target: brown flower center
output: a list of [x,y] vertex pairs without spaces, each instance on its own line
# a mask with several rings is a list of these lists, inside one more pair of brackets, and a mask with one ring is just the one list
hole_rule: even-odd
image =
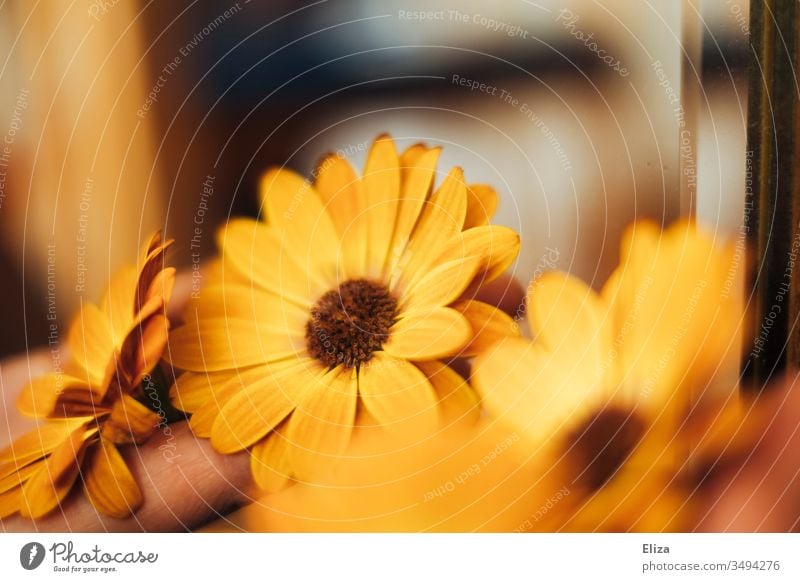
[[370,360],[374,352],[381,349],[396,318],[397,302],[384,285],[364,279],[354,279],[342,283],[338,289],[327,292],[320,298],[311,310],[311,317],[306,324],[306,334],[307,348],[311,356],[330,367],[341,364],[349,368],[356,367]]
[[591,490],[597,490],[607,482],[623,464],[639,442],[645,431],[645,423],[635,412],[617,408],[607,408],[594,415],[568,438],[569,455],[572,455],[579,473],[577,480],[582,483]]

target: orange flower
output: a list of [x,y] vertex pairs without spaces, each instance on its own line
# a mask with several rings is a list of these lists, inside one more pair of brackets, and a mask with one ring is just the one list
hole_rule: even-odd
[[140,490],[116,445],[145,442],[161,421],[161,417],[139,401],[143,395],[142,381],[159,361],[166,342],[169,324],[164,310],[174,283],[175,269],[163,267],[164,252],[172,241],[163,242],[157,233],[144,249],[142,265],[138,272],[132,267],[123,268],[113,279],[100,307],[85,302],[69,331],[68,343],[71,359],[65,368],[32,381],[20,395],[18,407],[26,415],[49,420],[44,425],[20,438],[0,453],[0,518],[19,512],[23,517],[36,518],[45,515],[62,501],[81,474],[87,496],[98,511],[113,517],[124,517],[137,509],[143,500]]

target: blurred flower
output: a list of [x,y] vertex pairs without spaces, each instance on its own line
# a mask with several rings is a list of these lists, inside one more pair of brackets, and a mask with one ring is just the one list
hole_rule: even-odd
[[638,222],[627,231],[621,263],[599,294],[571,275],[550,271],[529,286],[526,314],[535,340],[503,338],[476,358],[472,380],[488,412],[520,433],[534,454],[550,454],[550,467],[562,474],[563,485],[576,493],[538,525],[536,529],[611,530],[684,529],[691,518],[690,492],[698,486],[697,467],[727,441],[718,434],[721,426],[736,427],[739,413],[736,392],[742,315],[732,248],[718,248],[712,236],[683,221],[662,232],[653,224]]
[[265,220],[234,219],[220,232],[221,272],[188,308],[186,325],[175,331],[170,341],[170,362],[188,372],[178,379],[172,393],[175,406],[192,414],[191,425],[197,435],[209,438],[217,451],[230,454],[252,446],[252,469],[256,482],[265,489],[279,489],[290,475],[312,480],[324,471],[325,459],[337,458],[347,447],[357,416],[392,430],[410,422],[423,433],[436,431],[442,408],[461,410],[461,415],[476,415],[476,397],[466,382],[442,361],[474,353],[497,338],[516,333],[514,321],[491,306],[469,299],[478,288],[504,271],[517,256],[520,237],[509,228],[487,225],[496,205],[496,193],[485,185],[466,186],[460,168],[452,169],[435,192],[431,193],[440,149],[414,145],[398,156],[393,140],[383,135],[373,144],[361,179],[343,157],[331,154],[320,162],[313,185],[287,169],[272,169],[262,179],[261,194]]
[[447,426],[433,438],[421,439],[412,427],[400,434],[381,430],[377,427],[357,427],[347,452],[331,470],[314,483],[298,483],[268,495],[208,527],[208,531],[340,532],[385,531],[400,532],[443,532],[522,531],[529,527],[525,522],[539,510],[546,515],[548,499],[570,494],[560,488],[521,442],[519,434],[497,423],[483,419],[476,423],[458,423]]
[[157,233],[145,248],[140,268],[125,267],[114,277],[100,307],[85,302],[71,326],[68,338],[70,360],[63,368],[32,381],[21,394],[18,405],[22,412],[34,417],[48,419],[47,423],[17,440],[0,453],[0,518],[18,512],[24,517],[35,518],[45,515],[61,502],[81,474],[87,496],[97,510],[109,516],[123,517],[136,510],[142,501],[141,491],[116,446],[144,442],[161,422],[161,416],[140,402],[143,396],[143,380],[159,361],[167,340],[169,324],[164,309],[173,288],[175,270],[163,267],[164,252],[171,242],[163,242]]

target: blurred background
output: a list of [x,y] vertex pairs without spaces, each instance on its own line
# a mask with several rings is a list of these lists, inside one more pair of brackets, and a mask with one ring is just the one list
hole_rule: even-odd
[[58,340],[80,300],[98,301],[110,271],[134,258],[143,240],[159,227],[176,240],[169,261],[185,269],[213,257],[215,229],[229,214],[257,214],[256,180],[269,165],[286,165],[308,176],[323,153],[338,151],[362,168],[370,142],[386,130],[403,146],[421,141],[445,146],[439,170],[462,165],[469,181],[493,184],[502,196],[496,221],[520,230],[524,244],[514,272],[524,284],[547,267],[568,270],[600,287],[618,258],[620,232],[635,218],[649,217],[663,223],[693,213],[725,237],[740,237],[744,195],[747,2],[739,0],[579,0],[417,1],[320,0],[315,2],[225,0],[192,2],[93,0],[54,4],[10,0],[0,4],[0,264],[2,270],[0,355],[7,355]]

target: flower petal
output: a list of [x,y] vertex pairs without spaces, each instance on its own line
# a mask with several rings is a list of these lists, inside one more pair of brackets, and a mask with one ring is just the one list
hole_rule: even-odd
[[[190,427],[197,436],[203,438],[210,438],[212,433],[212,429],[221,409],[237,394],[243,389],[239,382],[228,381],[214,390],[212,398],[199,407],[193,412],[189,422]],[[264,369],[262,365],[259,369]]]
[[68,335],[68,343],[72,359],[86,374],[86,380],[101,393],[105,388],[104,382],[107,378],[109,362],[113,359],[115,350],[110,326],[102,312],[93,303],[81,303],[79,314],[73,322]]
[[0,451],[0,477],[6,476],[18,466],[26,464],[49,454],[66,440],[77,428],[87,424],[88,418],[49,422],[41,425],[13,441],[9,446]]
[[225,318],[242,319],[268,323],[288,335],[304,335],[306,323],[310,316],[309,311],[279,295],[265,291],[259,287],[234,284],[223,284],[205,287],[198,298],[190,300],[185,310],[185,318],[199,320],[213,318]]
[[4,519],[18,512],[22,497],[21,488],[18,487],[5,492],[0,493],[0,520]]
[[258,382],[267,377],[271,377],[284,368],[288,368],[298,364],[297,360],[290,362],[283,362],[276,364],[258,366],[244,370],[230,371],[214,375],[214,378],[221,378],[210,385],[202,403],[194,410],[189,422],[191,428],[196,435],[205,438],[209,438],[214,423],[220,411],[232,397],[239,393],[252,383]]
[[310,306],[317,297],[327,289],[324,281],[314,277],[311,269],[301,268],[296,261],[283,251],[283,243],[278,239],[274,230],[257,221],[250,219],[234,219],[218,232],[218,244],[222,251],[222,271],[230,269],[266,290],[306,307]]
[[190,320],[184,326],[175,330],[170,336],[169,348],[164,357],[176,367],[189,371],[208,372],[237,369],[293,357],[304,349],[304,338],[300,337],[287,336],[283,330],[267,324],[242,319],[224,318],[212,318],[208,319]]
[[[160,304],[169,296],[164,294],[164,285],[154,286],[154,282],[165,269],[164,258],[167,249],[175,241],[162,239],[161,232],[157,232],[151,238],[148,244],[143,248],[141,265],[135,295],[135,312],[144,311],[146,304],[150,303],[152,299],[156,299]],[[169,292],[171,292],[171,286],[167,285]],[[173,272],[175,270],[167,269]]]
[[401,178],[404,182],[410,170],[410,169],[414,167],[422,156],[431,149],[427,147],[424,143],[415,143],[404,150],[400,155]]
[[12,466],[12,471],[7,475],[0,479],[0,494],[8,492],[12,489],[21,487],[31,476],[39,470],[42,459],[38,459],[26,465],[20,465],[15,468]]
[[353,167],[346,158],[337,154],[329,154],[317,165],[316,178],[314,185],[340,237],[352,227],[354,219],[360,215],[366,205],[365,196],[361,182]]
[[87,431],[80,427],[71,433],[69,437],[57,447],[41,465],[39,471],[32,475],[22,488],[22,498],[20,504],[20,513],[22,517],[36,519],[46,514],[56,507],[67,494],[77,478],[86,448],[88,438],[95,434],[97,430]]
[[[319,274],[329,280],[334,276],[339,242],[333,222],[324,207],[321,198],[312,185],[297,174],[289,170],[281,168],[268,170],[260,182],[260,192],[268,223],[275,233],[284,253],[292,257],[295,263],[315,275]],[[265,252],[260,248],[255,248],[256,252]],[[274,262],[274,256],[268,259]]]
[[451,423],[460,421],[477,422],[480,416],[480,404],[478,396],[465,379],[448,366],[438,361],[419,362],[415,364],[427,377],[437,394],[442,417],[445,423]]
[[167,343],[169,327],[169,321],[165,315],[155,314],[139,324],[127,337],[122,347],[122,351],[120,355],[122,366],[130,376],[130,385],[138,386],[146,375],[153,369],[160,360]]
[[462,353],[465,356],[474,356],[488,348],[491,344],[505,337],[520,337],[520,327],[510,316],[493,306],[476,300],[466,300],[451,307],[460,312],[469,322],[473,333],[473,337],[469,344],[465,347]]
[[499,201],[499,197],[496,191],[491,186],[483,184],[472,184],[467,186],[467,210],[464,227],[466,229],[486,225],[490,222],[497,208]]
[[389,280],[393,277],[402,266],[401,259],[408,244],[409,239],[431,190],[434,178],[436,166],[441,152],[441,148],[433,148],[424,152],[412,162],[407,159],[400,162],[407,164],[403,169],[403,181],[401,195],[394,232],[390,249],[389,266]]
[[576,359],[586,362],[589,366],[599,368],[609,366],[611,362],[607,361],[612,347],[610,328],[612,323],[610,314],[603,301],[593,290],[580,280],[565,273],[551,271],[544,274],[529,287],[527,299],[527,313],[532,332],[535,336],[537,342],[550,351],[567,350],[572,351]]
[[98,395],[93,395],[91,387],[87,384],[86,380],[74,377],[67,374],[54,372],[35,379],[25,386],[18,396],[17,403],[18,410],[24,414],[36,418],[42,418],[62,415],[63,411],[59,409],[59,402],[63,402],[71,396],[86,395],[80,399],[90,403],[94,400],[99,403],[102,397]]
[[355,421],[358,389],[355,368],[347,369],[340,365],[324,374],[306,378],[305,382],[308,387],[288,421],[287,430],[287,439],[291,443],[290,454],[292,466],[296,475],[301,479],[314,480],[334,461],[344,452],[349,442]]
[[507,227],[495,225],[486,225],[472,228],[461,233],[446,243],[440,252],[436,262],[446,262],[473,255],[479,255],[483,257],[483,262],[481,266],[482,273],[477,277],[477,283],[484,284],[494,279],[506,270],[517,257],[520,247],[520,237],[514,230]]
[[126,463],[115,445],[101,438],[99,443],[88,454],[84,476],[84,480],[86,495],[96,510],[105,515],[120,519],[127,517],[137,510],[143,502],[142,494],[136,481]]
[[252,445],[272,430],[293,411],[307,388],[298,378],[304,378],[305,365],[301,364],[288,369],[284,369],[252,382],[230,398],[217,415],[211,430],[211,443],[218,452],[226,454],[240,451]]
[[405,360],[394,357],[384,352],[375,352],[372,359],[360,369],[358,377],[358,388],[361,399],[366,409],[381,425],[390,430],[400,430],[409,422],[423,434],[433,433],[438,427],[438,398],[428,378],[413,364]]
[[114,274],[109,283],[107,291],[101,304],[101,308],[109,322],[113,337],[113,345],[120,348],[134,321],[134,307],[135,295],[138,278],[138,272],[132,265],[126,265]]
[[289,440],[277,429],[253,446],[250,459],[251,470],[254,480],[258,487],[269,492],[275,492],[281,490],[288,484],[292,471],[291,457],[290,452],[291,448]]
[[397,273],[398,278],[392,282],[392,288],[404,289],[427,273],[429,266],[437,259],[437,251],[443,247],[445,243],[455,237],[461,232],[466,214],[466,187],[464,183],[462,170],[456,167],[452,169],[441,185],[426,204],[414,229],[405,256],[401,258],[402,272]]
[[231,377],[231,372],[208,373],[200,372],[185,372],[178,377],[170,389],[170,401],[174,407],[185,412],[193,412],[213,398],[214,387],[218,385]]
[[162,417],[142,404],[126,393],[122,393],[121,397],[113,402],[110,415],[102,425],[102,436],[111,442],[120,444],[129,443],[144,443],[162,422]]
[[488,350],[480,354],[474,361],[471,382],[482,399],[485,408],[493,416],[526,436],[534,447],[533,452],[553,439],[553,435],[562,434],[586,419],[589,414],[603,404],[607,396],[602,375],[574,356],[574,350],[567,349],[551,352],[541,346],[520,338],[507,338],[497,342]]
[[152,282],[147,292],[147,299],[141,306],[137,313],[133,323],[130,329],[135,329],[143,321],[158,313],[164,314],[166,309],[166,305],[170,298],[174,287],[176,272],[175,268],[169,267],[158,272]]
[[383,345],[383,350],[391,356],[412,360],[432,360],[455,355],[472,339],[472,328],[464,316],[451,308],[439,307],[434,309],[409,312],[391,327],[389,340]]
[[370,149],[364,171],[362,181],[366,197],[366,206],[364,211],[368,224],[369,243],[367,248],[368,258],[368,275],[378,277],[383,273],[388,259],[394,226],[396,222],[400,201],[400,179],[399,158],[393,141],[387,134],[378,137]]
[[458,299],[471,283],[483,262],[483,258],[479,255],[454,260],[438,265],[401,295],[399,306],[401,310],[416,310],[446,305]]
[[[735,289],[737,269],[733,247],[719,248],[714,237],[688,221],[680,221],[656,237],[652,227],[636,224],[626,238],[641,241],[641,247],[627,250],[628,265],[618,268],[611,309],[618,324],[614,344],[619,347],[619,383],[629,400],[662,410],[666,407],[684,412],[692,395],[686,390],[699,382],[706,383],[708,376],[726,368],[723,359],[737,357],[742,307]],[[735,383],[716,382],[731,387]],[[635,241],[628,244],[639,246]]]

